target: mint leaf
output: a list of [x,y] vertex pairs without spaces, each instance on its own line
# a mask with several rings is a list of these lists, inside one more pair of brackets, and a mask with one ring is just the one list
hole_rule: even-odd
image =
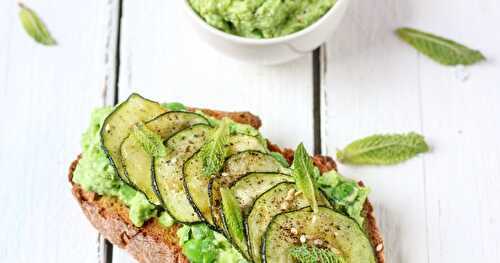
[[318,206],[316,198],[316,187],[314,182],[314,178],[318,175],[314,165],[303,144],[301,143],[297,148],[295,152],[292,167],[292,174],[295,179],[296,185],[299,191],[301,191],[309,203],[315,213],[318,211]]
[[243,219],[239,203],[234,194],[230,189],[222,187],[220,190],[221,195],[222,207],[225,208],[223,212],[228,213],[225,215],[229,229],[228,230],[232,233],[236,234],[239,239],[244,239],[244,232]]
[[147,128],[144,123],[141,122],[136,124],[132,128],[131,135],[142,147],[150,156],[157,157],[162,157],[167,154],[167,150],[163,143],[163,140],[160,135],[159,135]]
[[395,32],[399,38],[406,42],[425,55],[437,62],[444,65],[470,65],[486,59],[480,51],[471,49],[454,41],[428,33],[427,33],[410,28],[398,28]]
[[232,190],[222,187],[220,190],[221,198],[223,213],[223,218],[224,226],[227,231],[229,235],[231,240],[240,248],[242,252],[246,255],[247,248],[245,234],[245,230],[243,222],[243,218],[239,203],[234,194]]
[[187,107],[183,104],[179,102],[172,102],[168,103],[162,103],[161,105],[165,108],[171,111],[186,111],[187,109]]
[[289,165],[288,161],[281,153],[277,152],[270,152],[269,154],[274,158],[284,167],[289,167]]
[[335,252],[325,248],[318,248],[314,246],[308,247],[305,245],[298,246],[292,247],[289,251],[290,256],[300,263],[315,263],[319,262],[340,263],[345,263],[346,261],[341,255]]
[[217,128],[213,133],[208,141],[201,147],[200,154],[203,161],[203,171],[206,176],[210,176],[215,174],[219,172],[223,165],[226,155],[226,146],[230,132],[229,127],[230,123],[228,119],[223,119],[219,124]]
[[364,165],[370,164],[375,165],[386,165],[399,163],[409,159],[420,153],[428,152],[429,148],[425,141],[423,136],[412,132],[407,134],[374,135],[355,141],[347,146],[344,150],[337,151],[337,158],[341,163]]
[[35,12],[21,3],[19,3],[20,10],[19,13],[19,17],[22,25],[27,34],[31,37],[37,42],[44,45],[51,46],[56,45],[56,41],[50,34],[46,26]]

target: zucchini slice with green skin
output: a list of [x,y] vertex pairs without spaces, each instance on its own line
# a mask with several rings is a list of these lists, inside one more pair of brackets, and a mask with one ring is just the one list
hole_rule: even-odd
[[183,166],[186,160],[190,158],[193,154],[197,152],[208,138],[213,128],[204,124],[196,124],[177,133],[171,137],[165,142],[165,147],[172,150],[164,157],[154,158],[153,163],[153,180],[155,192],[161,201],[164,207],[171,216],[177,221],[184,223],[194,223],[200,221],[197,215],[191,205],[184,191],[184,187],[182,181]]
[[152,204],[160,205],[161,203],[152,187],[151,166],[153,157],[146,153],[140,143],[133,139],[126,139],[122,144],[121,148],[122,162],[123,168],[130,185],[131,185],[137,190],[143,193]]
[[220,189],[220,181],[215,177],[211,177],[208,186],[208,198],[211,216],[215,227],[223,231],[227,237],[230,233],[226,233],[224,226],[222,215],[221,206],[222,199]]
[[[209,203],[208,187],[211,177],[206,176],[203,172],[203,162],[199,151],[184,163],[183,174],[183,182],[185,191],[192,206],[202,221],[206,222],[212,226],[216,226],[213,219]],[[229,138],[227,146],[226,145],[228,154],[232,154],[240,152],[253,151],[265,151],[266,149],[258,138],[246,135],[237,134],[230,137]]]
[[157,134],[161,137],[165,139],[182,130],[196,124],[209,124],[209,120],[204,116],[200,114],[192,112],[180,111],[169,111],[154,118],[146,123],[146,127]]
[[256,198],[271,188],[280,183],[285,182],[292,182],[295,180],[289,175],[277,173],[250,173],[245,175],[233,184],[230,188],[234,193],[244,215],[248,214],[251,207]]
[[128,99],[117,106],[114,110],[104,121],[100,132],[102,148],[108,157],[118,176],[127,183],[131,183],[126,176],[122,162],[120,148],[124,140],[128,137],[131,126],[139,122],[145,122],[167,111],[160,104],[146,99],[135,93],[130,95]]
[[281,163],[275,158],[271,155],[263,152],[255,151],[245,151],[233,155],[228,158],[225,162],[222,175],[220,178],[222,186],[228,186],[240,179],[244,175],[251,172],[272,172],[277,173],[290,174],[291,169],[283,167]]
[[[286,211],[291,211],[304,208],[309,207],[309,203],[305,197],[301,194],[297,195],[295,183],[284,182],[278,184],[264,193],[256,199],[248,216],[245,221],[251,255],[255,263],[256,262],[261,262],[261,252],[260,254],[262,239],[267,227],[274,216]],[[322,193],[320,193],[317,200],[319,205],[329,205],[329,203]]]
[[228,188],[220,188],[221,202],[221,215],[222,221],[224,228],[223,228],[225,233],[228,238],[242,254],[245,258],[249,258],[247,243],[247,239],[245,233],[242,212],[240,208],[239,203],[236,199],[233,192]]
[[229,187],[242,177],[249,173],[255,172],[256,173],[288,173],[291,171],[287,168],[283,167],[281,163],[268,153],[253,151],[245,151],[230,156],[226,159],[221,176],[213,177],[213,182],[209,184],[208,188],[209,198],[209,204],[214,220],[216,226],[222,227],[222,223],[218,214],[220,207],[220,197],[219,192],[220,187]]
[[301,245],[300,236],[307,237],[304,243],[308,246],[318,246],[324,249],[328,249],[344,258],[346,262],[355,263],[375,263],[376,259],[370,242],[363,231],[355,221],[346,216],[336,212],[329,208],[320,206],[317,213],[312,212],[310,208],[301,209],[301,210],[282,213],[274,217],[266,230],[262,247],[262,258],[263,262],[271,263],[278,262],[294,262],[289,253],[290,248]]
[[221,186],[229,188],[234,183],[242,177],[251,172],[273,173],[280,171],[288,172],[290,170],[283,167],[279,161],[278,161],[272,156],[264,152],[258,151],[252,151],[250,150],[237,153],[227,158],[224,164],[223,171],[220,176],[213,177],[209,183],[208,188],[209,197],[208,195],[209,205],[214,223],[219,229],[223,227],[219,212],[221,203],[219,191]]
[[[125,174],[130,183],[135,189],[140,191],[145,194],[149,201],[159,206],[160,202],[152,187],[152,168],[153,156],[146,152],[140,144],[132,136],[128,136],[121,145],[121,150],[122,162]],[[160,115],[149,121],[145,125],[148,129],[157,134],[164,140],[178,132],[193,125],[200,124],[208,124],[208,120],[203,116],[196,113],[180,111],[171,111]]]

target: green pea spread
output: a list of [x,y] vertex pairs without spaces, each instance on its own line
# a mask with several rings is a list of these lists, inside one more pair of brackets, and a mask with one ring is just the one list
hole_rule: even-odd
[[[119,179],[102,148],[101,142],[100,131],[104,119],[113,111],[113,107],[105,107],[94,110],[92,114],[90,124],[82,137],[82,156],[73,174],[73,181],[80,185],[83,189],[103,195],[117,198],[129,208],[129,216],[134,225],[141,227],[148,219],[157,218],[164,227],[170,227],[175,223],[168,213],[162,211],[156,206],[150,203],[144,194],[136,190]],[[248,261],[221,235],[208,228],[204,223],[195,225],[185,225],[180,228],[177,233],[183,253],[193,263],[231,262],[243,263]],[[366,188],[360,187],[353,181],[345,178],[334,172],[329,172],[318,182],[328,198],[340,205],[339,209],[343,210],[362,225],[361,207],[365,200],[368,192]],[[157,138],[139,126],[135,132],[139,141],[146,145],[152,155],[161,152],[156,145]],[[230,126],[231,133],[245,134],[254,136],[266,143],[261,134],[253,127],[232,122]],[[163,104],[169,111],[173,108],[184,111],[186,107],[175,104],[171,107],[167,104]],[[284,157],[275,152],[275,158],[287,165]],[[206,116],[214,124],[219,121]],[[248,1],[239,1],[245,3]]]
[[[116,174],[101,146],[100,129],[105,118],[113,111],[113,107],[104,107],[94,110],[91,116],[90,125],[84,133],[81,140],[82,150],[82,156],[73,174],[73,181],[81,186],[84,190],[97,193],[106,196],[116,197],[129,208],[129,217],[134,225],[140,227],[149,219],[156,217],[164,227],[170,227],[175,223],[168,213],[158,211],[158,208],[149,202],[145,195],[121,181]],[[223,236],[211,230],[206,225],[200,224],[192,226],[185,225],[178,230],[178,234],[183,252],[191,262],[208,263],[212,262],[217,263],[234,262],[241,263],[248,262]],[[231,131],[259,136],[258,131],[247,125],[231,123]],[[152,152],[159,152],[150,142],[156,139],[148,139],[148,131],[140,130],[139,126],[139,140],[150,147]],[[168,110],[185,110],[181,103],[163,104]],[[218,121],[209,117],[210,122]]]
[[216,28],[225,32],[244,37],[253,38],[273,38],[288,35],[301,30],[311,25],[319,19],[335,4],[337,0],[189,0],[192,7],[208,24]]

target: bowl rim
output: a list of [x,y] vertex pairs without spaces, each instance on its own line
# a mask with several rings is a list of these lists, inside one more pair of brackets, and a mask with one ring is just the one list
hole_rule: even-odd
[[312,24],[301,30],[288,35],[278,37],[274,38],[263,39],[251,38],[234,35],[220,30],[210,25],[198,15],[194,9],[190,6],[189,0],[183,0],[185,10],[192,19],[199,25],[209,32],[218,36],[235,42],[240,44],[253,45],[267,45],[284,43],[298,38],[311,32],[315,30],[331,16],[335,13],[339,6],[349,0],[337,0],[335,4],[320,18]]

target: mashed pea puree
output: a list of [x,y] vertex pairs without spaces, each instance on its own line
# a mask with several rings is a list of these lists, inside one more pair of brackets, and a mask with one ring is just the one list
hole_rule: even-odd
[[287,35],[302,30],[315,22],[320,18],[334,5],[337,0],[189,0],[192,7],[208,24],[222,31],[236,35],[252,38],[273,38]]

